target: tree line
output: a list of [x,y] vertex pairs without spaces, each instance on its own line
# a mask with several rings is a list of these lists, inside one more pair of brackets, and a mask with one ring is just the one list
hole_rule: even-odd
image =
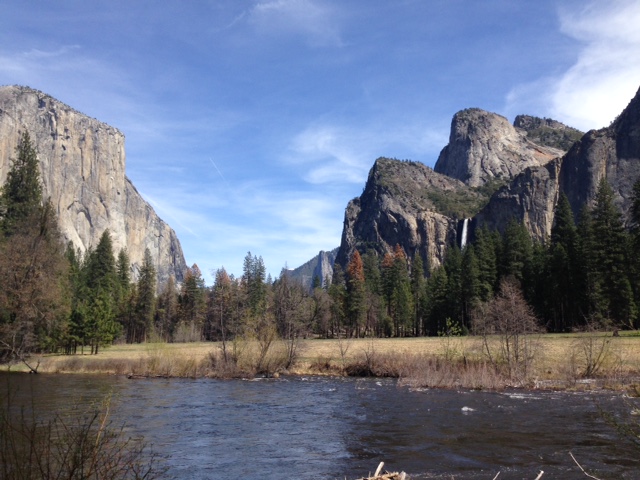
[[247,252],[241,276],[236,278],[222,267],[216,271],[213,286],[207,286],[197,265],[189,267],[180,286],[171,277],[157,293],[155,268],[148,249],[134,282],[127,250],[116,252],[107,229],[96,246],[83,253],[62,242],[53,206],[43,199],[36,152],[27,133],[23,133],[0,197],[0,359],[25,359],[32,351],[93,352],[116,341],[132,343],[150,341],[221,341],[224,359],[238,357],[241,339],[255,339],[265,354],[276,339],[284,340],[293,360],[300,338],[311,337],[415,336],[461,334],[472,330],[475,319],[500,296],[501,287],[508,281],[510,293],[515,288],[547,331],[563,333],[590,325],[618,328],[639,327],[640,282],[640,182],[635,184],[630,229],[626,229],[608,183],[601,181],[593,207],[584,207],[576,223],[566,196],[560,195],[550,238],[543,242],[534,241],[524,226],[512,220],[502,234],[480,227],[464,250],[451,245],[441,265],[428,271],[420,254],[410,259],[400,246],[381,257],[373,251],[355,252],[344,269],[336,264],[332,280],[316,278],[310,291],[294,279],[285,268],[275,280],[268,276],[262,258]]

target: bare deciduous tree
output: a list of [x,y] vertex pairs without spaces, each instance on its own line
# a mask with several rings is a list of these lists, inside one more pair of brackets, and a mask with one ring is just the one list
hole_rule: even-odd
[[497,368],[504,367],[509,378],[523,384],[528,378],[535,355],[535,341],[534,334],[541,332],[541,328],[538,321],[531,308],[526,302],[522,294],[518,281],[512,276],[501,281],[498,293],[494,298],[476,308],[473,315],[473,332],[483,338],[484,352],[492,364]]

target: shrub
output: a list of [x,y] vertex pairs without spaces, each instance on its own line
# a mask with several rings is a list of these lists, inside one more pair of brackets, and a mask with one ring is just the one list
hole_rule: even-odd
[[152,479],[161,477],[167,470],[159,463],[159,457],[150,451],[142,438],[128,437],[124,426],[116,429],[108,418],[108,403],[86,412],[75,411],[68,415],[57,414],[50,419],[38,419],[32,408],[29,415],[23,407],[16,416],[16,409],[7,398],[0,410],[0,477],[6,480],[61,479],[77,480],[91,478],[104,480],[117,479]]

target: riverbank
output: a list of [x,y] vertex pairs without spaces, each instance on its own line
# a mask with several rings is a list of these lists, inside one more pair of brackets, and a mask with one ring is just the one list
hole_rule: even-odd
[[[640,382],[640,332],[626,332],[618,337],[608,333],[574,334],[549,334],[526,338],[526,343],[516,344],[522,351],[515,360],[504,355],[505,339],[500,337],[430,337],[391,339],[306,339],[293,344],[281,341],[273,342],[266,351],[258,341],[241,341],[226,344],[226,359],[220,342],[123,344],[107,347],[97,355],[45,355],[32,359],[40,373],[97,373],[149,377],[184,377],[243,378],[255,376],[302,375],[338,375],[396,377],[406,384],[416,387],[499,389],[510,387],[577,389],[606,388],[623,388]],[[13,371],[28,371],[24,365],[16,364],[9,367]]]

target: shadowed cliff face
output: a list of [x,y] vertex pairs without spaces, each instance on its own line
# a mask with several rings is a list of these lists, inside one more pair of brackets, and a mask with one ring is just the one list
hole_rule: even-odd
[[28,131],[37,150],[41,168],[44,198],[50,198],[58,216],[60,227],[64,237],[82,251],[97,244],[104,230],[110,229],[116,254],[123,247],[127,248],[135,274],[142,263],[145,248],[149,248],[157,268],[159,285],[172,275],[181,282],[186,266],[181,247],[174,231],[156,215],[153,209],[140,195],[125,175],[125,146],[124,135],[116,129],[84,115],[40,92],[27,87],[0,87],[0,182],[4,183],[21,132]]

